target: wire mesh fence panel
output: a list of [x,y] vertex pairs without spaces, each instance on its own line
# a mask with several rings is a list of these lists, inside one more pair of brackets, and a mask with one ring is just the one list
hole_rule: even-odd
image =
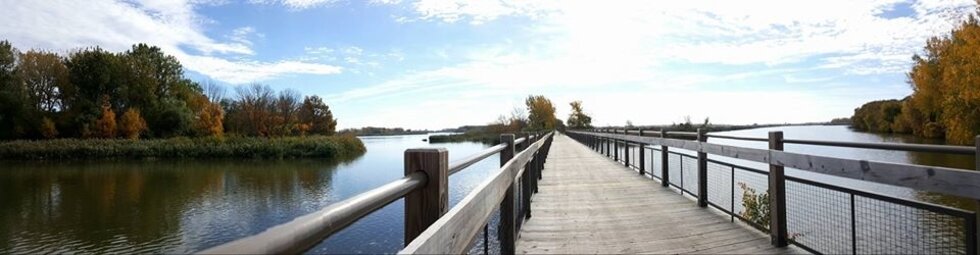
[[681,157],[682,159],[684,175],[685,190],[689,193],[695,196],[700,196],[698,186],[698,180],[699,176],[698,167],[698,162],[697,158],[685,155]]
[[708,162],[707,166],[708,178],[708,195],[707,193],[708,202],[729,212],[730,214],[733,210],[732,205],[733,190],[732,175],[732,168],[729,166],[719,164],[712,162]]
[[662,179],[662,162],[661,151],[656,149],[650,149],[646,151],[648,154],[647,158],[648,164],[647,170],[650,175],[658,179]]
[[919,254],[966,254],[965,218],[931,211],[868,197],[855,196],[857,229],[857,253]]
[[[761,173],[750,171],[740,168],[736,168],[734,176],[735,187],[733,199],[735,200],[735,214],[739,217],[758,228],[768,229],[768,187],[768,175]],[[769,230],[763,230],[765,233]]]
[[786,215],[788,236],[792,241],[822,253],[838,254],[852,252],[851,203],[849,193],[829,189],[795,181],[786,180]]
[[683,167],[681,157],[680,155],[672,153],[668,154],[668,165],[669,183],[679,188],[683,188],[683,184],[681,172],[681,168]]

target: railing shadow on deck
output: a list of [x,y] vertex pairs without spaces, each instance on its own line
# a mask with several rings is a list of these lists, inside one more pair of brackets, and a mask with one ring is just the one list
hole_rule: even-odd
[[[783,139],[781,131],[770,132],[768,138],[726,136],[702,132],[676,132],[641,130],[603,130],[567,131],[568,136],[625,166],[695,199],[699,206],[713,208],[769,234],[773,245],[778,247],[792,244],[814,253],[931,253],[976,254],[979,241],[977,235],[979,213],[845,187],[831,183],[784,175],[785,167],[822,174],[945,194],[976,200],[980,198],[980,172],[951,168],[857,160],[784,152],[783,143],[970,155],[977,155],[977,169],[980,169],[980,136],[977,137],[977,147],[884,143],[864,143]],[[707,143],[708,137],[770,143],[768,150]],[[768,171],[717,160],[719,157],[752,161],[770,165]],[[692,150],[696,155],[682,153],[669,148]],[[708,159],[707,154],[713,155],[715,159]],[[737,184],[742,191],[736,192]]]
[[[501,134],[502,143],[460,160],[449,163],[447,150],[439,148],[409,149],[405,151],[404,162],[405,177],[328,206],[315,212],[295,218],[289,222],[272,227],[260,233],[204,250],[200,254],[264,254],[301,253],[315,246],[327,238],[367,215],[401,198],[405,197],[405,248],[398,253],[405,254],[458,254],[466,252],[482,228],[485,238],[487,234],[487,225],[495,209],[499,208],[501,216],[500,228],[501,252],[505,254],[513,254],[516,235],[523,221],[531,216],[531,195],[537,191],[537,183],[547,157],[554,132],[543,134],[524,134],[522,138],[516,139],[514,134]],[[448,176],[457,172],[500,152],[500,169],[476,187],[452,209],[448,209]]]

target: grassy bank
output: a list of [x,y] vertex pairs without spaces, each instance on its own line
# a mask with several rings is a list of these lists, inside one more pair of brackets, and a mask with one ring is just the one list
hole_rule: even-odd
[[486,144],[497,144],[500,142],[499,139],[500,134],[489,133],[479,132],[470,132],[461,134],[439,135],[433,135],[429,136],[429,143],[441,143],[464,142],[478,142]]
[[207,138],[180,138],[141,140],[105,139],[61,139],[32,141],[24,140],[0,142],[0,159],[9,160],[44,160],[121,158],[130,159],[163,158],[255,158],[272,159],[295,158],[347,158],[363,154],[366,150],[361,140],[353,136],[307,136],[301,137],[267,138],[247,137]]

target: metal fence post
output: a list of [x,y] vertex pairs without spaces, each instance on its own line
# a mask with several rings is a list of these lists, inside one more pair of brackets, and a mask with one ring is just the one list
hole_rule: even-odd
[[[698,151],[697,153],[698,167],[698,205],[701,207],[707,207],[708,203],[708,190],[707,157],[707,153]],[[697,141],[702,143],[706,142],[707,138],[705,129],[699,128],[697,130]]]
[[[786,206],[785,203],[785,180],[784,167],[770,164],[769,171],[769,180],[770,220],[770,233],[772,246],[780,247],[787,246]],[[769,141],[769,150],[783,151],[783,133],[780,131],[771,131],[768,133]],[[772,158],[770,153],[769,159]]]
[[[516,215],[515,211],[516,207],[515,193],[516,187],[516,182],[513,182],[507,189],[500,208],[500,225],[498,235],[500,239],[502,254],[515,254],[516,236]],[[501,134],[500,141],[507,146],[500,152],[500,166],[503,166],[512,159],[515,154],[515,136],[512,134]]]
[[[645,175],[645,155],[644,144],[640,143],[638,148],[639,154],[639,173],[641,176]],[[639,136],[643,138],[643,129],[639,129]]]
[[[669,183],[668,158],[669,154],[668,151],[668,147],[664,145],[661,145],[661,155],[662,161],[661,168],[662,179],[661,179],[663,187],[669,187]],[[667,139],[667,130],[661,130],[660,135],[662,139]]]
[[408,175],[417,172],[422,172],[427,176],[425,186],[405,195],[405,213],[404,246],[409,243],[447,212],[448,208],[448,151],[444,148],[428,149],[407,149],[404,154],[404,174]]

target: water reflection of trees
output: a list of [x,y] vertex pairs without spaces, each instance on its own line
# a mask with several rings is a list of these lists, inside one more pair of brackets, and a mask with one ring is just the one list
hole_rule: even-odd
[[16,163],[7,162],[0,174],[0,240],[11,240],[0,244],[0,253],[77,251],[82,252],[96,252],[128,247],[144,252],[187,251],[201,245],[187,242],[220,241],[213,238],[180,238],[185,234],[226,236],[229,240],[245,231],[255,231],[241,226],[263,229],[319,207],[329,199],[331,181],[338,162],[315,160],[291,161],[199,161],[81,162],[60,164]]

